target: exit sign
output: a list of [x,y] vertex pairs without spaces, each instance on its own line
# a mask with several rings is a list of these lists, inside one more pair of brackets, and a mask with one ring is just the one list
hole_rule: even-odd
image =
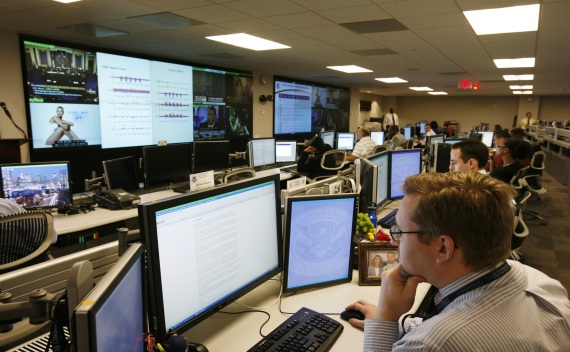
[[472,81],[468,80],[460,80],[458,86],[459,88],[466,89],[472,89],[473,85]]

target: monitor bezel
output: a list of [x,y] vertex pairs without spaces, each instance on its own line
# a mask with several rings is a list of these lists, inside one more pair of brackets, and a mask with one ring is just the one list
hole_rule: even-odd
[[[376,206],[381,206],[391,200],[390,197],[390,192],[391,170],[391,156],[390,158],[391,151],[386,150],[369,157],[368,161],[375,165],[377,173],[376,172],[375,179],[376,180],[375,189],[374,201],[376,204]],[[380,182],[378,175],[379,170],[378,169],[378,165],[373,162],[377,158],[386,158],[386,162],[388,163],[388,168],[387,172],[388,174],[387,178],[386,193],[386,197],[380,201],[378,198],[378,182]]]
[[275,187],[276,238],[278,266],[263,275],[256,278],[246,286],[241,288],[211,305],[200,312],[196,316],[179,326],[176,331],[180,333],[188,330],[273,277],[283,271],[283,247],[281,217],[281,205],[279,196],[280,180],[278,173],[267,176],[247,179],[234,182],[199,191],[186,193],[181,195],[147,203],[139,204],[138,209],[141,238],[147,249],[147,261],[149,297],[148,296],[149,319],[154,324],[149,328],[158,336],[164,336],[167,332],[164,309],[162,283],[160,271],[160,259],[158,243],[158,237],[156,231],[156,212],[212,197],[237,191],[270,182]]
[[52,165],[65,164],[67,169],[67,177],[68,185],[69,199],[68,203],[52,206],[45,206],[23,207],[24,209],[29,210],[51,209],[68,207],[73,205],[73,194],[71,173],[70,166],[71,166],[69,161],[50,161],[46,162],[40,162],[18,163],[10,163],[0,164],[0,194],[0,198],[6,199],[6,197],[4,189],[3,176],[1,172],[1,169],[5,167],[18,167],[31,166]]
[[[326,287],[338,284],[352,282],[353,267],[352,262],[353,262],[354,252],[352,244],[353,239],[356,233],[356,216],[358,212],[358,201],[359,195],[356,193],[343,193],[339,194],[305,195],[286,198],[284,218],[285,225],[283,233],[284,251],[284,268],[282,284],[282,292],[285,293],[299,291],[303,291],[322,287]],[[338,279],[295,287],[289,287],[288,282],[289,275],[287,269],[289,262],[290,245],[289,236],[291,225],[291,207],[293,202],[300,202],[324,200],[335,199],[339,199],[352,198],[354,203],[352,218],[352,223],[350,227],[351,233],[349,241],[351,243],[348,247],[347,254],[349,257],[346,277]]]
[[[144,188],[148,189],[149,188],[164,186],[185,181],[189,181],[189,176],[192,172],[193,147],[193,143],[179,143],[175,144],[168,144],[163,146],[157,145],[143,147],[142,155],[143,159],[144,184]],[[187,162],[187,169],[183,169],[189,171],[184,178],[178,177],[166,179],[163,177],[157,181],[152,177],[148,177],[151,175],[158,174],[152,170],[152,165],[148,165],[151,158],[150,153],[158,150],[170,152],[177,157],[180,157],[186,151],[190,151]],[[175,165],[179,165],[181,170],[184,165],[183,160],[181,160]],[[157,172],[163,176],[165,172]]]
[[[371,202],[377,203],[377,173],[378,166],[370,161],[368,158],[361,158],[360,161],[360,183],[359,208],[359,212],[367,212],[368,203],[367,205],[368,199],[365,199],[369,197]],[[370,185],[365,184],[368,181],[363,181],[365,178],[365,173],[369,172],[373,173],[372,174],[372,180]],[[363,195],[363,192],[371,192],[371,194],[367,194]]]
[[146,289],[147,283],[145,264],[145,249],[143,245],[139,243],[133,243],[127,250],[117,261],[100,281],[94,287],[74,310],[72,318],[72,327],[71,331],[74,343],[78,351],[97,351],[96,316],[104,304],[116,290],[118,286],[129,272],[133,269],[139,259],[141,267],[141,280],[142,286],[139,291],[142,299],[142,304],[141,311],[142,315],[141,320],[143,324],[140,336],[141,343],[144,347],[143,336],[147,327],[146,319],[147,311],[146,303],[147,293]]

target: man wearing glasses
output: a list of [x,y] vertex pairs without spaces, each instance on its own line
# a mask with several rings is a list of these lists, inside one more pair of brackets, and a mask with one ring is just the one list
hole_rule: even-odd
[[490,174],[490,176],[505,182],[509,183],[518,170],[522,169],[522,163],[518,160],[530,156],[531,147],[530,143],[512,138],[507,138],[496,145],[496,153],[502,157],[503,165],[493,170]]
[[[514,216],[509,203],[515,192],[509,184],[475,172],[423,173],[408,178],[404,183],[403,188],[405,194],[396,217],[396,223],[391,232],[393,244],[399,246],[400,264],[397,268],[383,272],[378,307],[361,300],[346,307],[360,311],[366,316],[364,321],[351,319],[350,323],[364,328],[364,351],[570,351],[570,303],[567,292],[559,282],[534,269],[520,263],[505,260],[509,257]],[[417,287],[420,282],[428,282],[438,290],[430,307],[423,316],[406,315],[399,323],[400,317],[412,308]]]

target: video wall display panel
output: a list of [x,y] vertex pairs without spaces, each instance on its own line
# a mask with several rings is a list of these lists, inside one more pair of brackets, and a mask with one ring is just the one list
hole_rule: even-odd
[[251,74],[195,66],[95,50],[82,49],[77,45],[55,44],[49,39],[28,38],[22,35],[21,42],[26,99],[28,103],[28,123],[33,150],[73,147],[95,146],[105,149],[152,145],[164,140],[170,143],[190,142],[194,140],[223,139],[252,136],[253,78]]
[[307,82],[301,82],[292,78],[274,77],[274,135],[279,136],[308,134],[325,130],[348,131],[349,126],[350,92],[349,88],[327,86],[322,84]]

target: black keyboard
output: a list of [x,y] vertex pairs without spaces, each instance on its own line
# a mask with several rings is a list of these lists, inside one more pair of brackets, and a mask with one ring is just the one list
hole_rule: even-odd
[[251,348],[247,352],[276,351],[329,351],[344,329],[342,324],[322,314],[303,307]]
[[389,214],[378,220],[378,223],[384,228],[389,228],[393,226],[395,224],[396,220],[396,216],[398,209],[393,209]]

